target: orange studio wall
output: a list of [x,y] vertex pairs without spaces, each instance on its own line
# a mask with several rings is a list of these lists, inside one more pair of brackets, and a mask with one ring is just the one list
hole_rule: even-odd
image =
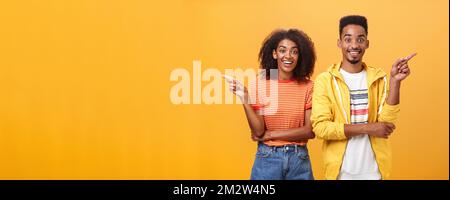
[[[182,1],[108,0],[38,0],[1,1],[0,9],[0,179],[249,179],[257,144],[252,140],[241,104],[193,104],[193,82],[203,90],[212,80],[194,80],[194,61],[201,61],[201,74],[211,68],[223,73],[227,69],[258,69],[257,55],[263,39],[276,28],[298,28],[304,30],[314,41],[318,58],[313,79],[331,64],[340,61],[341,54],[337,46],[339,17],[350,14],[360,14],[368,17],[370,46],[364,57],[365,62],[388,71],[394,60],[414,52],[419,53],[410,63],[412,73],[401,87],[401,115],[396,130],[390,139],[393,149],[393,166],[392,179],[448,179],[449,99],[449,53],[448,0],[405,0],[283,1],[226,1],[186,0]],[[185,69],[189,78],[191,104],[173,104],[170,98],[171,88],[178,83],[169,79],[174,69]],[[315,179],[324,179],[321,152],[321,140],[315,139],[308,142]]]

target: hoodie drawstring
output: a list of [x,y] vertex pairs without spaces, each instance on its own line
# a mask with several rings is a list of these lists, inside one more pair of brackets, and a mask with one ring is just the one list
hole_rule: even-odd
[[386,76],[383,77],[384,83],[384,90],[381,103],[380,104],[378,111],[378,115],[380,115],[382,111],[382,110],[385,100],[387,93],[387,81]]
[[348,124],[349,123],[347,118],[347,114],[344,108],[343,103],[343,102],[340,90],[337,82],[335,76],[332,75],[334,84],[336,88],[336,89],[338,92],[338,94],[341,106],[342,111],[343,111],[346,124]]

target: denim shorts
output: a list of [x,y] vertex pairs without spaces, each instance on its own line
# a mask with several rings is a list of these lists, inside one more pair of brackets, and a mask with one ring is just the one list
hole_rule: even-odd
[[272,146],[268,146],[260,142],[258,144],[258,148],[256,156],[252,170],[250,179],[253,180],[314,180],[308,150],[306,146],[294,145],[288,145],[276,147]]

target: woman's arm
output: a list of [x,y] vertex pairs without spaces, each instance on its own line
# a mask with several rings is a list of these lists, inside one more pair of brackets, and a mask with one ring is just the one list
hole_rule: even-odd
[[239,97],[243,104],[244,109],[248,123],[252,133],[252,136],[258,137],[262,137],[264,135],[265,131],[265,125],[263,116],[257,113],[249,103],[249,94],[247,88],[241,83],[233,79],[226,77],[225,77],[229,84],[230,88],[229,88],[233,93]]
[[[260,137],[261,137],[264,135],[265,131],[265,125],[263,116],[258,114],[257,111],[253,110],[252,106],[246,102],[243,101],[243,105],[247,120],[253,136]],[[248,94],[246,91],[247,95],[243,95],[245,96],[248,96]]]
[[[312,139],[316,136],[315,135],[312,130],[311,120],[310,122],[311,109],[309,109],[305,111],[305,121],[304,126],[296,128],[292,128],[287,130],[283,130],[273,131],[266,130],[264,136],[258,141],[275,140],[292,141],[296,141],[308,139]],[[253,138],[256,139],[258,138]]]

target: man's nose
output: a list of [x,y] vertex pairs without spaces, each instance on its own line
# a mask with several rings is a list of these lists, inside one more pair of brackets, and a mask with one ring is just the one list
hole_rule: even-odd
[[358,48],[359,46],[359,45],[356,41],[352,41],[350,44],[350,47],[353,48]]

